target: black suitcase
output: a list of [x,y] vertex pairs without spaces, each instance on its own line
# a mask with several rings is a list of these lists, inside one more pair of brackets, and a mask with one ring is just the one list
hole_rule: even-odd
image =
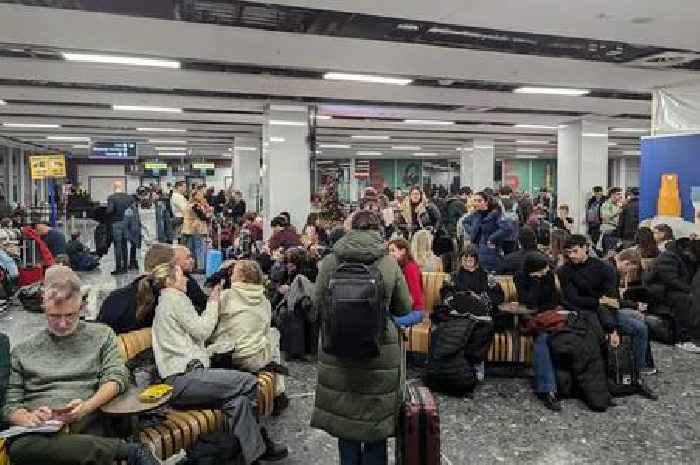
[[613,347],[608,343],[607,369],[609,390],[611,395],[616,396],[622,396],[634,394],[638,391],[638,387],[640,375],[638,367],[634,357],[633,338],[628,335],[624,335],[620,334],[620,343],[617,347]]

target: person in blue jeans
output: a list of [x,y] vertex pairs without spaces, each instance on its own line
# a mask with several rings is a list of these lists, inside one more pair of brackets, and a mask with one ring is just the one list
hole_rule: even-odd
[[[514,277],[519,303],[536,312],[555,310],[560,302],[554,274],[550,268],[547,257],[536,251],[526,254],[523,264],[523,270],[516,272]],[[560,411],[561,407],[557,394],[555,371],[551,356],[548,342],[549,336],[547,332],[540,332],[534,338],[533,356],[534,380],[535,393],[549,410]]]
[[127,251],[128,229],[127,219],[124,214],[133,202],[133,198],[124,192],[124,185],[122,181],[115,181],[113,187],[115,192],[109,196],[107,200],[107,207],[106,214],[112,219],[112,238],[114,246],[115,266],[115,270],[110,274],[115,275],[127,274],[128,255]]

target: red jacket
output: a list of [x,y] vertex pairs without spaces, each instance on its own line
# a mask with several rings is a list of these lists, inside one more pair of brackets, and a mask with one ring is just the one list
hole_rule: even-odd
[[425,303],[422,282],[421,272],[418,264],[414,261],[408,261],[402,268],[402,269],[413,303],[412,310],[425,310]]

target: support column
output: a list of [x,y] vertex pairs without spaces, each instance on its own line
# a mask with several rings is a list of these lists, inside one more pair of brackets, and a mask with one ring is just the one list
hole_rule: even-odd
[[349,161],[349,170],[350,174],[349,181],[349,194],[351,202],[356,202],[360,200],[359,189],[359,184],[358,179],[355,175],[356,171],[356,159],[352,158]]
[[473,187],[473,145],[466,146],[460,147],[460,187],[466,187],[464,186]]
[[290,213],[292,222],[300,232],[311,209],[310,196],[310,160],[308,106],[271,105],[267,108],[263,128],[263,207],[265,223],[265,231],[269,232],[271,218],[284,210]]
[[7,202],[11,203],[15,201],[14,196],[14,187],[17,181],[16,178],[14,165],[15,147],[8,147],[5,159],[5,168],[7,173],[5,186],[6,190],[5,194]]
[[[238,190],[242,193],[247,205],[248,211],[256,211],[259,204],[260,190],[260,150],[257,146],[240,142],[236,139],[234,147],[234,153],[232,166],[233,176],[232,183],[233,189]],[[252,148],[256,150],[249,150]]]
[[473,142],[473,149],[472,154],[473,162],[472,177],[473,175],[472,187],[474,191],[480,191],[488,187],[493,188],[495,178],[494,174],[495,166],[495,145],[493,139],[475,139]]
[[621,158],[619,161],[619,186],[624,192],[627,188],[628,173],[627,158]]
[[19,157],[18,162],[18,202],[22,205],[27,205],[26,182],[26,169],[25,160],[26,154],[24,149],[20,149]]
[[575,221],[575,230],[582,232],[586,229],[581,225],[585,220],[585,205],[587,200],[592,194],[592,188],[598,185],[606,187],[608,178],[608,129],[606,123],[586,120],[579,120],[558,128],[557,177],[557,196],[559,204],[565,204],[569,205],[571,215]]

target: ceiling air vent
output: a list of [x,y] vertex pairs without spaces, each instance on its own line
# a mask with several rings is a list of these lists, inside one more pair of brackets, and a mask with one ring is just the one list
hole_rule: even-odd
[[625,63],[625,66],[662,69],[667,68],[678,67],[686,65],[700,59],[700,54],[692,52],[687,52],[668,51],[664,52],[637,59]]

